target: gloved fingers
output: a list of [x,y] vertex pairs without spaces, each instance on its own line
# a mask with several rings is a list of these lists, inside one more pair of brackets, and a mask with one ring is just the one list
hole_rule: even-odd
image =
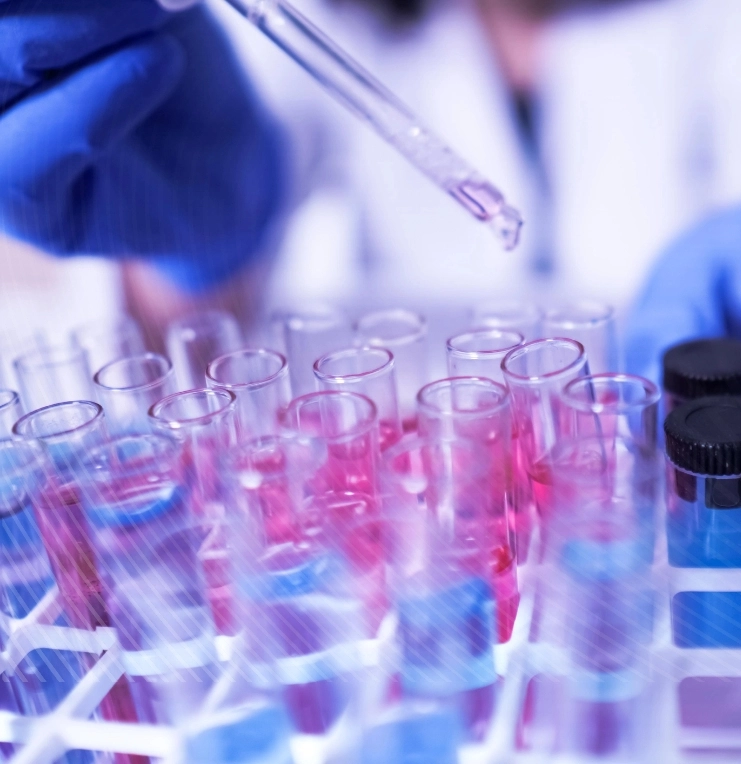
[[85,193],[93,193],[94,164],[157,109],[175,89],[184,69],[184,55],[179,42],[169,36],[160,35],[144,39],[93,62],[17,104],[0,117],[0,230],[33,243],[43,243],[46,249],[59,253],[78,251],[81,245],[74,221],[86,204]]
[[734,271],[741,272],[741,215],[731,212],[713,217],[692,230],[671,246],[659,260],[629,318],[627,326],[626,351],[628,370],[659,382],[661,355],[671,345],[696,337],[721,336],[727,332],[730,313],[741,308],[733,298],[729,283],[734,282]]
[[52,74],[71,67],[104,50],[140,35],[160,28],[170,17],[154,0],[7,0],[0,8],[0,110]]

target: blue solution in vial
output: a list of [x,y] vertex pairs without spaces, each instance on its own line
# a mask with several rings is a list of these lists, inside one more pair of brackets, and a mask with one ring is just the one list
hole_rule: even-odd
[[565,736],[565,744],[573,753],[602,756],[620,755],[636,757],[640,744],[638,728],[638,701],[644,686],[640,653],[650,643],[653,620],[654,598],[649,579],[650,572],[640,534],[633,538],[621,538],[619,530],[607,524],[594,527],[594,533],[582,538],[571,538],[562,549],[562,564],[570,579],[570,593],[569,646],[572,658],[568,687],[570,713]]
[[[490,587],[483,579],[470,577],[448,588],[402,597],[399,602],[399,636],[401,643],[401,686],[404,699],[447,700],[455,710],[464,739],[480,740],[485,736],[493,711],[497,677],[493,657],[495,606]],[[412,735],[409,740],[417,739]]]
[[348,608],[354,602],[341,596],[345,567],[341,559],[327,550],[310,548],[304,545],[288,543],[277,547],[262,560],[266,570],[259,576],[241,579],[241,594],[253,604],[263,620],[265,661],[282,665],[281,674],[284,701],[296,730],[304,734],[325,734],[336,722],[347,707],[352,690],[350,686],[352,666],[346,665],[346,658],[337,653],[352,637],[352,629],[348,621]]
[[193,734],[186,740],[183,764],[293,764],[290,748],[290,725],[287,715],[280,705],[269,703],[260,703],[227,710],[218,714],[211,725]]
[[215,653],[213,625],[197,556],[198,535],[189,506],[190,492],[186,486],[173,483],[149,481],[144,469],[138,483],[133,479],[108,485],[109,493],[83,491],[86,510],[94,530],[94,539],[107,606],[122,646],[138,718],[149,723],[175,722],[194,712],[199,706],[219,672]]
[[427,703],[403,702],[394,709],[393,718],[384,720],[370,728],[364,736],[361,752],[361,764],[458,764],[458,744],[461,738],[460,720],[454,710],[439,703]]
[[[2,578],[2,609],[5,614],[16,619],[26,618],[54,584],[51,569],[27,493],[27,482],[31,476],[26,471],[21,452],[15,444],[2,440],[0,447],[0,572]],[[12,677],[3,676],[3,705],[15,702],[17,710],[26,715],[44,714],[54,709],[80,680],[82,675],[79,657],[72,651],[39,649],[31,652],[22,660]],[[92,753],[84,751],[71,751],[61,759],[69,764],[86,764],[94,759]],[[57,625],[69,625],[62,615],[57,621]]]
[[[741,568],[741,399],[730,397],[709,397],[687,402],[675,407],[665,421],[667,461],[667,540],[670,566],[689,568]],[[679,647],[726,648],[741,648],[741,591],[684,591],[676,593],[672,602],[672,626],[674,643]]]

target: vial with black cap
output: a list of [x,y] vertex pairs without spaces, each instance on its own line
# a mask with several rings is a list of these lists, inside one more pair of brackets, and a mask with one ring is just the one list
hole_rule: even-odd
[[741,395],[741,340],[729,338],[707,338],[682,343],[669,348],[663,356],[663,384],[665,399],[665,410],[667,414],[686,401],[708,396],[723,395]]
[[[668,484],[667,489],[667,534],[669,562],[671,566],[685,568],[741,568],[741,398],[716,396],[687,402],[674,409],[665,421]],[[672,600],[672,627],[675,644],[682,647],[741,647],[741,591],[678,591]]]

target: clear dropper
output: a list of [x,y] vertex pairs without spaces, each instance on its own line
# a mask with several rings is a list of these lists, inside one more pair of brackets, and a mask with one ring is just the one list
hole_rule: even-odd
[[289,55],[333,96],[372,127],[376,133],[399,152],[439,187],[455,199],[475,218],[488,224],[508,251],[517,245],[523,220],[519,212],[507,204],[503,194],[491,183],[461,158],[443,141],[422,125],[419,119],[394,95],[285,0],[224,0],[236,11],[255,25]]

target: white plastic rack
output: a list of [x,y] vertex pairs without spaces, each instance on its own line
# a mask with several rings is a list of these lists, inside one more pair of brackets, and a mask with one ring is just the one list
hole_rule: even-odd
[[[741,571],[676,570],[667,566],[664,542],[661,538],[653,573],[659,591],[659,604],[646,673],[651,700],[646,704],[645,745],[640,761],[650,764],[690,764],[696,762],[741,762],[741,650],[715,649],[681,649],[672,644],[669,601],[673,593],[680,590],[741,590]],[[51,764],[67,750],[81,749],[147,755],[171,764],[178,763],[181,737],[176,729],[162,726],[137,725],[91,720],[92,713],[123,672],[122,654],[111,628],[89,632],[52,625],[62,609],[55,589],[23,621],[6,620],[2,625],[10,636],[7,649],[0,657],[0,669],[10,670],[32,650],[42,648],[73,650],[102,656],[54,712],[43,717],[24,717],[0,711],[0,741],[19,744],[11,764]],[[567,656],[557,645],[531,640],[533,613],[546,576],[543,567],[532,564],[520,568],[521,601],[511,641],[494,649],[500,680],[496,711],[484,742],[461,749],[460,764],[565,764],[572,761],[587,764],[593,759],[553,754],[543,749],[522,750],[516,747],[526,689],[531,679],[543,675],[558,677],[568,672]],[[679,685],[687,678],[710,679],[723,691],[733,724],[718,716],[718,726],[693,726],[683,721]],[[298,736],[291,742],[296,764],[320,764],[328,760],[327,739]],[[365,645],[362,656],[380,672],[387,663],[382,649],[389,641],[381,639]],[[233,638],[219,637],[217,647],[221,659],[228,659]]]

